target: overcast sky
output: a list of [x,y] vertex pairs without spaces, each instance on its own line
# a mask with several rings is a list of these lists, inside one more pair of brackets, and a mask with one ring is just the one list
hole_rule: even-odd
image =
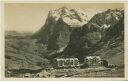
[[40,29],[44,24],[49,10],[62,7],[65,6],[69,7],[70,8],[80,8],[84,9],[88,8],[93,9],[106,9],[110,8],[108,9],[119,8],[123,8],[123,4],[119,3],[103,3],[105,4],[101,3],[73,3],[75,4],[71,3],[53,3],[55,4],[51,3],[46,3],[48,4],[44,3],[6,3],[4,9],[5,7],[4,14],[5,18],[4,21],[5,25],[3,26],[5,26],[5,30],[9,30],[22,31],[30,31],[34,32]]

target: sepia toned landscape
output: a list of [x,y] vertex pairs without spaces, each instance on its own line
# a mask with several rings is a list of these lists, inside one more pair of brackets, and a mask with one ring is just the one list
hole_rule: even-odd
[[[124,9],[122,3],[102,3],[104,4],[98,3],[81,3],[77,4],[77,3],[71,4],[67,3],[63,4],[50,3],[44,4],[32,3],[27,4],[23,3],[16,4],[9,3],[5,5],[5,62],[5,77],[26,78],[58,78],[65,77],[78,78],[101,77],[124,77],[124,65],[125,67],[124,60]],[[34,19],[35,18],[41,18],[39,19]]]

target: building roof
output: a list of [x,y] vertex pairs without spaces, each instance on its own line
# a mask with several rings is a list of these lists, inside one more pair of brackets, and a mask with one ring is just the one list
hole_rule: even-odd
[[56,58],[57,61],[62,60],[78,60],[78,58]]
[[100,60],[100,56],[87,56],[86,59],[88,59],[99,58]]

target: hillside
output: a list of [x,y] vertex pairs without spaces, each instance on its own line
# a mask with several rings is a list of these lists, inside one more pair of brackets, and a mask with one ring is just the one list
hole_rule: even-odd
[[32,39],[29,37],[33,34],[31,33],[27,33],[25,32],[21,33],[14,31],[6,31],[5,34],[5,68],[8,69],[39,69],[44,67],[48,65],[49,61],[49,60],[45,58],[46,48],[43,44],[40,44],[36,43],[37,41],[36,39]]

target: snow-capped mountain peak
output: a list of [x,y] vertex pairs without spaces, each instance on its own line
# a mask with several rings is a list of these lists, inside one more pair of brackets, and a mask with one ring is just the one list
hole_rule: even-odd
[[72,27],[80,27],[87,23],[97,12],[98,14],[98,11],[90,10],[88,9],[84,10],[79,8],[75,8],[71,9],[73,8],[61,7],[63,8],[60,8],[52,10],[49,11],[48,18],[52,18],[53,22],[56,22],[57,21],[61,18],[64,22]]

